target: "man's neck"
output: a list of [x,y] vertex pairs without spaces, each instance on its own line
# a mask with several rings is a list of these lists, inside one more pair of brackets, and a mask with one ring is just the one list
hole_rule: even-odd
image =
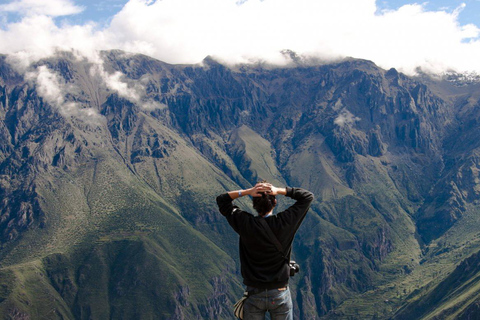
[[271,211],[264,216],[264,218],[266,218],[272,215],[273,215],[273,210]]

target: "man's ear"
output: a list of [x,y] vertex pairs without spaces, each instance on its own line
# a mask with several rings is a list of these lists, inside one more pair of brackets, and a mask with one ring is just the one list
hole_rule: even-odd
[[275,197],[274,202],[274,206],[278,205],[277,204],[277,199]]

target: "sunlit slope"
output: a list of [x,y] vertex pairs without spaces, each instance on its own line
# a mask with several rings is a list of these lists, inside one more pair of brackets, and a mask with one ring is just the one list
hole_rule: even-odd
[[[77,318],[117,318],[120,314],[141,315],[145,317],[170,317],[175,313],[198,314],[202,304],[204,313],[217,311],[208,309],[220,289],[226,300],[230,300],[230,287],[239,285],[228,275],[235,271],[235,264],[218,245],[193,228],[191,224],[181,215],[177,206],[170,204],[146,182],[124,165],[120,157],[109,154],[104,150],[98,150],[95,158],[70,168],[67,173],[53,175],[36,180],[37,190],[43,200],[41,204],[48,222],[45,227],[33,229],[24,234],[3,259],[5,274],[14,276],[5,278],[10,293],[3,304],[7,314],[12,307],[31,315],[32,310],[47,308],[62,310],[57,306],[45,305],[42,301],[32,297],[42,290],[48,290],[60,305],[65,303]],[[168,172],[158,163],[157,171],[152,171],[151,176],[160,175],[169,181],[170,188],[164,194],[170,201],[179,188],[185,185],[180,178],[196,173],[205,184],[204,191],[205,197],[214,198],[219,182],[233,186],[225,177],[205,161],[192,149],[177,141],[177,146],[171,153],[172,161],[177,157],[183,159],[176,174],[173,166],[167,166]],[[193,202],[189,204],[192,210],[212,211],[215,207]],[[27,295],[25,299],[16,299],[17,295]],[[183,301],[189,299],[188,308]],[[27,283],[21,282],[25,276]],[[41,272],[43,279],[36,274]]]
[[[299,63],[282,68],[259,64],[228,67],[209,57],[198,65],[170,65],[145,56],[113,51],[101,53],[95,63],[66,52],[31,66],[27,75],[11,69],[5,57],[0,57],[0,208],[1,273],[0,310],[7,317],[34,317],[74,319],[136,318],[143,319],[232,319],[231,306],[242,290],[238,259],[238,239],[216,207],[215,197],[224,191],[250,187],[262,178],[282,186],[302,186],[317,196],[295,239],[293,254],[302,271],[292,279],[295,319],[384,319],[422,311],[422,317],[476,315],[476,268],[457,277],[458,272],[480,248],[478,229],[479,163],[476,88],[458,88],[446,82],[439,86],[403,75],[395,70],[382,70],[369,61],[351,59],[314,66]],[[251,211],[248,197],[235,202]],[[280,197],[278,211],[293,201]],[[444,293],[439,299],[437,287]]]
[[[117,97],[98,102],[106,116],[105,124],[72,119],[50,119],[38,121],[30,116],[43,104],[26,104],[18,100],[14,108],[24,108],[23,114],[26,136],[19,136],[17,143],[24,145],[17,155],[14,149],[9,159],[19,159],[4,164],[3,170],[9,170],[21,178],[14,180],[15,175],[5,176],[5,180],[19,185],[26,181],[35,191],[35,201],[38,211],[33,211],[33,223],[14,240],[3,244],[2,257],[2,286],[1,314],[12,317],[26,315],[34,318],[67,319],[143,318],[147,319],[201,316],[205,318],[229,318],[230,314],[224,307],[233,301],[232,291],[240,291],[235,262],[222,248],[232,248],[237,241],[233,236],[221,237],[211,229],[222,230],[228,227],[217,211],[213,200],[220,190],[238,187],[179,135],[144,113],[135,114],[135,121],[125,122],[114,130],[116,118],[108,118],[107,110],[121,106],[132,107],[127,101]],[[85,89],[81,83],[90,81],[83,72],[74,73],[76,65],[70,64],[70,74],[74,75],[75,83]],[[151,141],[150,151],[144,147],[142,137]],[[24,170],[15,166],[25,160]],[[200,231],[206,224],[209,231],[204,234]],[[98,88],[96,96],[101,98],[102,89]],[[44,132],[32,138],[31,132]],[[119,109],[117,114],[123,122],[122,113]]]

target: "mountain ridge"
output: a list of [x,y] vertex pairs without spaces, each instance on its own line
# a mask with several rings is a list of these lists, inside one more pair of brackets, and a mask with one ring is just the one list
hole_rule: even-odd
[[[302,319],[386,318],[415,308],[415,302],[455,272],[458,264],[480,248],[474,228],[478,203],[476,174],[476,143],[459,143],[476,135],[475,95],[464,105],[466,87],[443,90],[442,84],[410,78],[394,70],[382,70],[369,61],[351,59],[331,64],[282,68],[254,66],[229,67],[208,58],[201,65],[170,65],[145,56],[113,51],[103,52],[101,65],[66,55],[37,62],[24,75],[14,72],[3,57],[0,64],[1,198],[2,285],[6,288],[0,302],[1,313],[10,317],[33,316],[36,311],[47,315],[50,307],[32,294],[44,287],[56,301],[54,318],[76,319],[125,317],[174,319],[195,318],[232,319],[230,306],[241,291],[236,237],[219,213],[212,199],[221,192],[247,187],[262,178],[283,185],[302,186],[318,195],[294,244],[295,259],[302,264],[302,274],[292,280],[296,317]],[[443,304],[434,300],[431,307],[441,312]],[[243,198],[238,204],[251,211],[250,203]],[[90,294],[99,286],[99,300]],[[131,302],[124,293],[135,292]],[[278,208],[289,205],[288,198]],[[383,316],[376,306],[380,301]],[[473,302],[469,311],[476,313]]]

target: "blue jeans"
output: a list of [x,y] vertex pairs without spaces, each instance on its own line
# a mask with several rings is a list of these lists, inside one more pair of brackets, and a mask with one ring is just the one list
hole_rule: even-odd
[[271,320],[293,320],[293,306],[289,287],[285,290],[274,289],[270,290],[265,290],[259,293],[249,296],[246,300],[244,306],[244,320],[264,320],[266,312],[270,312]]

